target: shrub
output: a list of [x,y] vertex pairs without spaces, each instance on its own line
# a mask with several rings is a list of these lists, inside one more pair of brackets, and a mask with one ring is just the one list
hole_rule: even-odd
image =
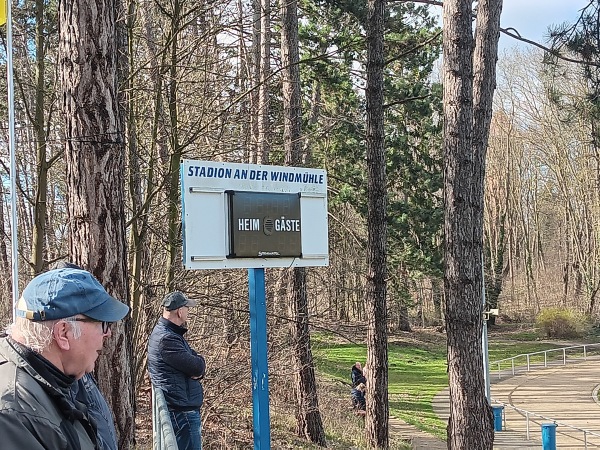
[[547,337],[556,338],[573,338],[582,336],[588,327],[589,322],[585,315],[575,311],[565,308],[554,307],[543,310],[536,318],[536,324]]

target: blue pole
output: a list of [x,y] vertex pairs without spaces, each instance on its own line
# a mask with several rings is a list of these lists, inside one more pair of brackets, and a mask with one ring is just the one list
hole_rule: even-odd
[[267,350],[266,315],[265,277],[263,268],[248,268],[249,292],[250,328],[251,348],[252,376],[253,411],[254,450],[270,450],[270,429]]
[[557,425],[554,423],[541,424],[542,444],[542,450],[556,450],[556,429]]
[[503,412],[504,406],[493,406],[494,424],[494,430],[497,431],[502,431],[503,429]]

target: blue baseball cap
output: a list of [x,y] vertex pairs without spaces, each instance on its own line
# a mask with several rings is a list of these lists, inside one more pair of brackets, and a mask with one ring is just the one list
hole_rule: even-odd
[[81,314],[99,321],[115,322],[124,318],[130,310],[129,306],[117,300],[108,294],[104,288],[89,271],[69,267],[65,267],[43,273],[33,278],[24,290],[17,304],[17,316],[22,317],[35,321],[56,320]]

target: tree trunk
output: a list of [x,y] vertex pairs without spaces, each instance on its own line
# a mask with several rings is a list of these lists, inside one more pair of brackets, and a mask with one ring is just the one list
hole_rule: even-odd
[[294,345],[294,366],[296,382],[295,386],[297,431],[298,435],[321,446],[326,446],[326,438],[319,408],[314,365],[311,348],[309,329],[309,319],[306,283],[306,268],[293,268],[288,276],[288,291],[292,308],[292,316],[294,320],[292,327],[292,333]]
[[250,76],[252,87],[250,94],[250,115],[249,117],[251,134],[249,156],[248,162],[252,164],[256,164],[259,157],[259,125],[260,115],[254,112],[260,111],[259,104],[260,77],[261,59],[261,19],[262,15],[261,10],[262,0],[252,0],[252,9],[253,13],[252,20],[251,71],[251,76]]
[[258,113],[258,149],[257,162],[260,164],[269,164],[270,142],[269,129],[270,131],[269,120],[270,111],[269,90],[269,85],[268,81],[270,74],[270,43],[271,39],[270,20],[270,0],[261,0],[261,24],[259,80]]
[[[114,297],[128,301],[128,287],[126,271],[125,217],[123,205],[124,177],[123,173],[125,149],[119,119],[117,88],[117,56],[115,22],[116,4],[112,1],[63,1],[59,5],[60,40],[59,44],[63,107],[65,123],[67,182],[71,260],[90,270]],[[125,332],[126,323],[120,322],[113,327],[112,335],[96,365],[98,381],[114,413],[120,449],[132,448],[134,439],[134,420],[132,379],[130,359],[130,334]]]
[[368,201],[367,227],[368,231],[366,303],[366,312],[368,324],[367,339],[367,368],[368,378],[366,398],[367,402],[365,431],[368,445],[372,448],[389,448],[389,435],[388,370],[386,284],[387,270],[386,242],[387,238],[386,211],[387,206],[386,185],[386,162],[384,144],[384,82],[383,78],[384,60],[384,26],[385,0],[368,0],[367,25],[367,35],[366,136],[367,151]]
[[46,55],[45,38],[46,33],[44,16],[45,4],[43,0],[36,0],[35,11],[36,29],[36,71],[35,112],[33,124],[36,140],[37,185],[35,193],[34,218],[30,265],[32,274],[37,275],[43,270],[44,260],[46,225],[48,171],[49,165],[46,159],[46,144],[44,99],[45,95],[45,59]]
[[398,330],[406,332],[412,332],[409,317],[409,313],[407,305],[402,302],[398,307]]
[[178,241],[180,235],[179,216],[179,166],[181,158],[181,151],[179,139],[178,100],[178,46],[182,6],[179,0],[174,0],[173,5],[173,11],[171,17],[171,29],[169,79],[167,87],[168,97],[168,107],[170,123],[169,137],[170,145],[170,154],[167,178],[167,253],[165,284],[168,292],[173,289],[176,256],[179,248]]
[[491,105],[495,83],[495,67],[499,34],[499,21],[502,4],[501,0],[482,0],[478,4],[476,35],[473,41],[471,0],[449,0],[444,3],[444,73],[445,231],[445,259],[446,323],[448,347],[448,368],[450,395],[450,413],[447,444],[449,449],[492,449],[494,435],[492,410],[485,396],[482,343],[483,315],[483,288],[482,265],[483,237],[483,193],[486,153],[491,117]]
[[[147,276],[149,256],[147,246],[148,218],[151,198],[154,188],[153,172],[154,164],[153,152],[154,144],[150,149],[144,197],[142,174],[143,163],[139,153],[135,111],[136,107],[133,93],[134,89],[131,74],[131,68],[135,66],[134,33],[135,24],[134,20],[136,16],[134,12],[135,5],[132,0],[127,0],[127,8],[126,21],[123,22],[121,44],[123,48],[119,53],[122,61],[128,61],[127,67],[123,65],[119,79],[124,88],[124,92],[119,92],[123,97],[121,104],[126,106],[122,119],[126,118],[127,146],[128,190],[133,217],[130,222],[129,241],[129,255],[130,295],[133,354],[133,385],[136,390],[141,385],[145,374],[144,366],[146,355],[145,348],[147,331],[143,324],[149,321],[145,314],[148,310],[149,299],[145,296],[143,287]],[[150,48],[153,44],[147,44]]]
[[[4,281],[6,280],[8,288],[12,290],[11,265],[8,260],[8,251],[5,239],[0,239],[0,270],[2,270],[3,275],[1,279]],[[8,222],[6,218],[4,202],[0,202],[0,233],[4,236],[8,236],[8,232],[6,231],[5,227]],[[7,308],[7,312],[12,309],[12,299],[7,295],[7,305],[10,304],[10,308]],[[0,185],[0,196],[5,196],[5,187]]]
[[[288,294],[293,316],[292,336],[294,348],[295,390],[297,402],[297,430],[299,435],[321,446],[326,446],[325,434],[319,408],[309,331],[309,316],[305,268],[295,268],[288,272]],[[282,84],[284,112],[284,144],[286,165],[298,166],[302,163],[301,123],[301,102],[299,60],[297,4],[296,0],[281,0],[281,52],[283,71]]]

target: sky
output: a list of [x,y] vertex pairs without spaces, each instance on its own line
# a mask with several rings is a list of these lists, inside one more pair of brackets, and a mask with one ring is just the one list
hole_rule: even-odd
[[[580,11],[583,7],[589,4],[590,0],[503,0],[503,8],[501,16],[501,28],[515,28],[522,37],[543,44],[548,34],[548,27],[566,22],[572,23],[579,17]],[[499,48],[500,52],[516,46],[524,48],[530,45],[520,42],[501,33]],[[440,7],[430,7],[430,11],[438,16],[441,25],[441,16],[442,12]]]
[[[501,28],[507,28],[511,27],[516,29],[522,37],[544,44],[544,39],[548,34],[548,26],[552,25],[556,25],[566,22],[573,23],[579,15],[581,9],[589,3],[589,0],[504,0],[501,18]],[[528,44],[520,44],[512,38],[506,36],[502,34],[499,45],[501,49],[505,49]]]

